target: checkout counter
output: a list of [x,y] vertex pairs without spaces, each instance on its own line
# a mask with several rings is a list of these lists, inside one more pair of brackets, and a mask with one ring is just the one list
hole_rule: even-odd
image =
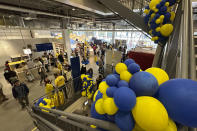
[[11,62],[8,64],[11,70],[15,71],[17,73],[18,79],[22,82],[28,81],[27,75],[27,71],[28,72],[33,75],[34,79],[40,79],[40,77],[38,73],[38,69],[36,68],[29,68],[27,62],[27,60],[21,60],[19,61]]

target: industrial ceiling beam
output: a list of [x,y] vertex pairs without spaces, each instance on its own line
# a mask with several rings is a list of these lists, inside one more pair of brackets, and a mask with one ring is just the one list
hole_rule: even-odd
[[52,13],[40,11],[36,10],[23,8],[12,6],[0,4],[0,9],[2,9],[7,10],[20,12],[34,14],[43,15],[56,17],[63,18],[70,18],[82,20],[92,20],[90,19],[77,17],[69,16],[67,16],[59,14]]

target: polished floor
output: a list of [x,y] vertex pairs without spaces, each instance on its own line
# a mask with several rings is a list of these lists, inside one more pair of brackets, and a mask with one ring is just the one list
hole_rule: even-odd
[[[9,100],[0,105],[0,122],[1,128],[0,126],[0,131],[34,131],[36,130],[35,126],[34,126],[31,118],[26,110],[21,110],[21,108],[17,101],[13,98],[12,93],[12,89],[11,85],[7,83],[7,82],[4,78],[3,73],[3,69],[4,68],[0,69],[0,81],[3,85],[3,89],[4,93],[9,99]],[[44,86],[40,86],[39,80],[35,80],[33,83],[26,82],[30,90],[29,97],[30,104],[31,103],[37,98],[38,98],[44,94]],[[87,66],[87,69],[92,68],[93,68],[94,74],[95,75],[97,75],[98,71],[98,67],[96,65],[94,61],[94,57],[92,51],[91,53],[90,62]],[[54,80],[54,76],[50,75],[50,79]],[[72,107],[67,110],[65,111],[69,111],[72,108],[73,111],[74,109]],[[81,108],[79,107],[74,107],[77,108]],[[79,102],[81,100],[80,98]]]

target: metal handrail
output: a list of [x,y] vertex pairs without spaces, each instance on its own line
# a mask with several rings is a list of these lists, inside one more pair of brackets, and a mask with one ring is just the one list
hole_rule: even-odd
[[[49,111],[49,112],[60,116],[64,116],[72,120],[76,120],[76,121],[92,125],[95,125],[96,126],[107,130],[120,131],[120,130],[115,124],[105,121],[92,118],[88,117],[75,114],[65,112],[53,109],[52,109],[41,107],[34,106],[35,109],[39,109],[41,110],[43,109]],[[64,120],[66,119],[62,119],[63,121],[67,122],[69,122]]]
[[34,118],[38,119],[50,128],[54,130],[55,131],[63,131],[63,130],[53,124],[45,119],[33,113],[30,115]]

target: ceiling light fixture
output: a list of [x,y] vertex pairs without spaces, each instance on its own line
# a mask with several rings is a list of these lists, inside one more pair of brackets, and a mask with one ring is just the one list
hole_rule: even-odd
[[73,8],[71,9],[74,11],[77,9]]

